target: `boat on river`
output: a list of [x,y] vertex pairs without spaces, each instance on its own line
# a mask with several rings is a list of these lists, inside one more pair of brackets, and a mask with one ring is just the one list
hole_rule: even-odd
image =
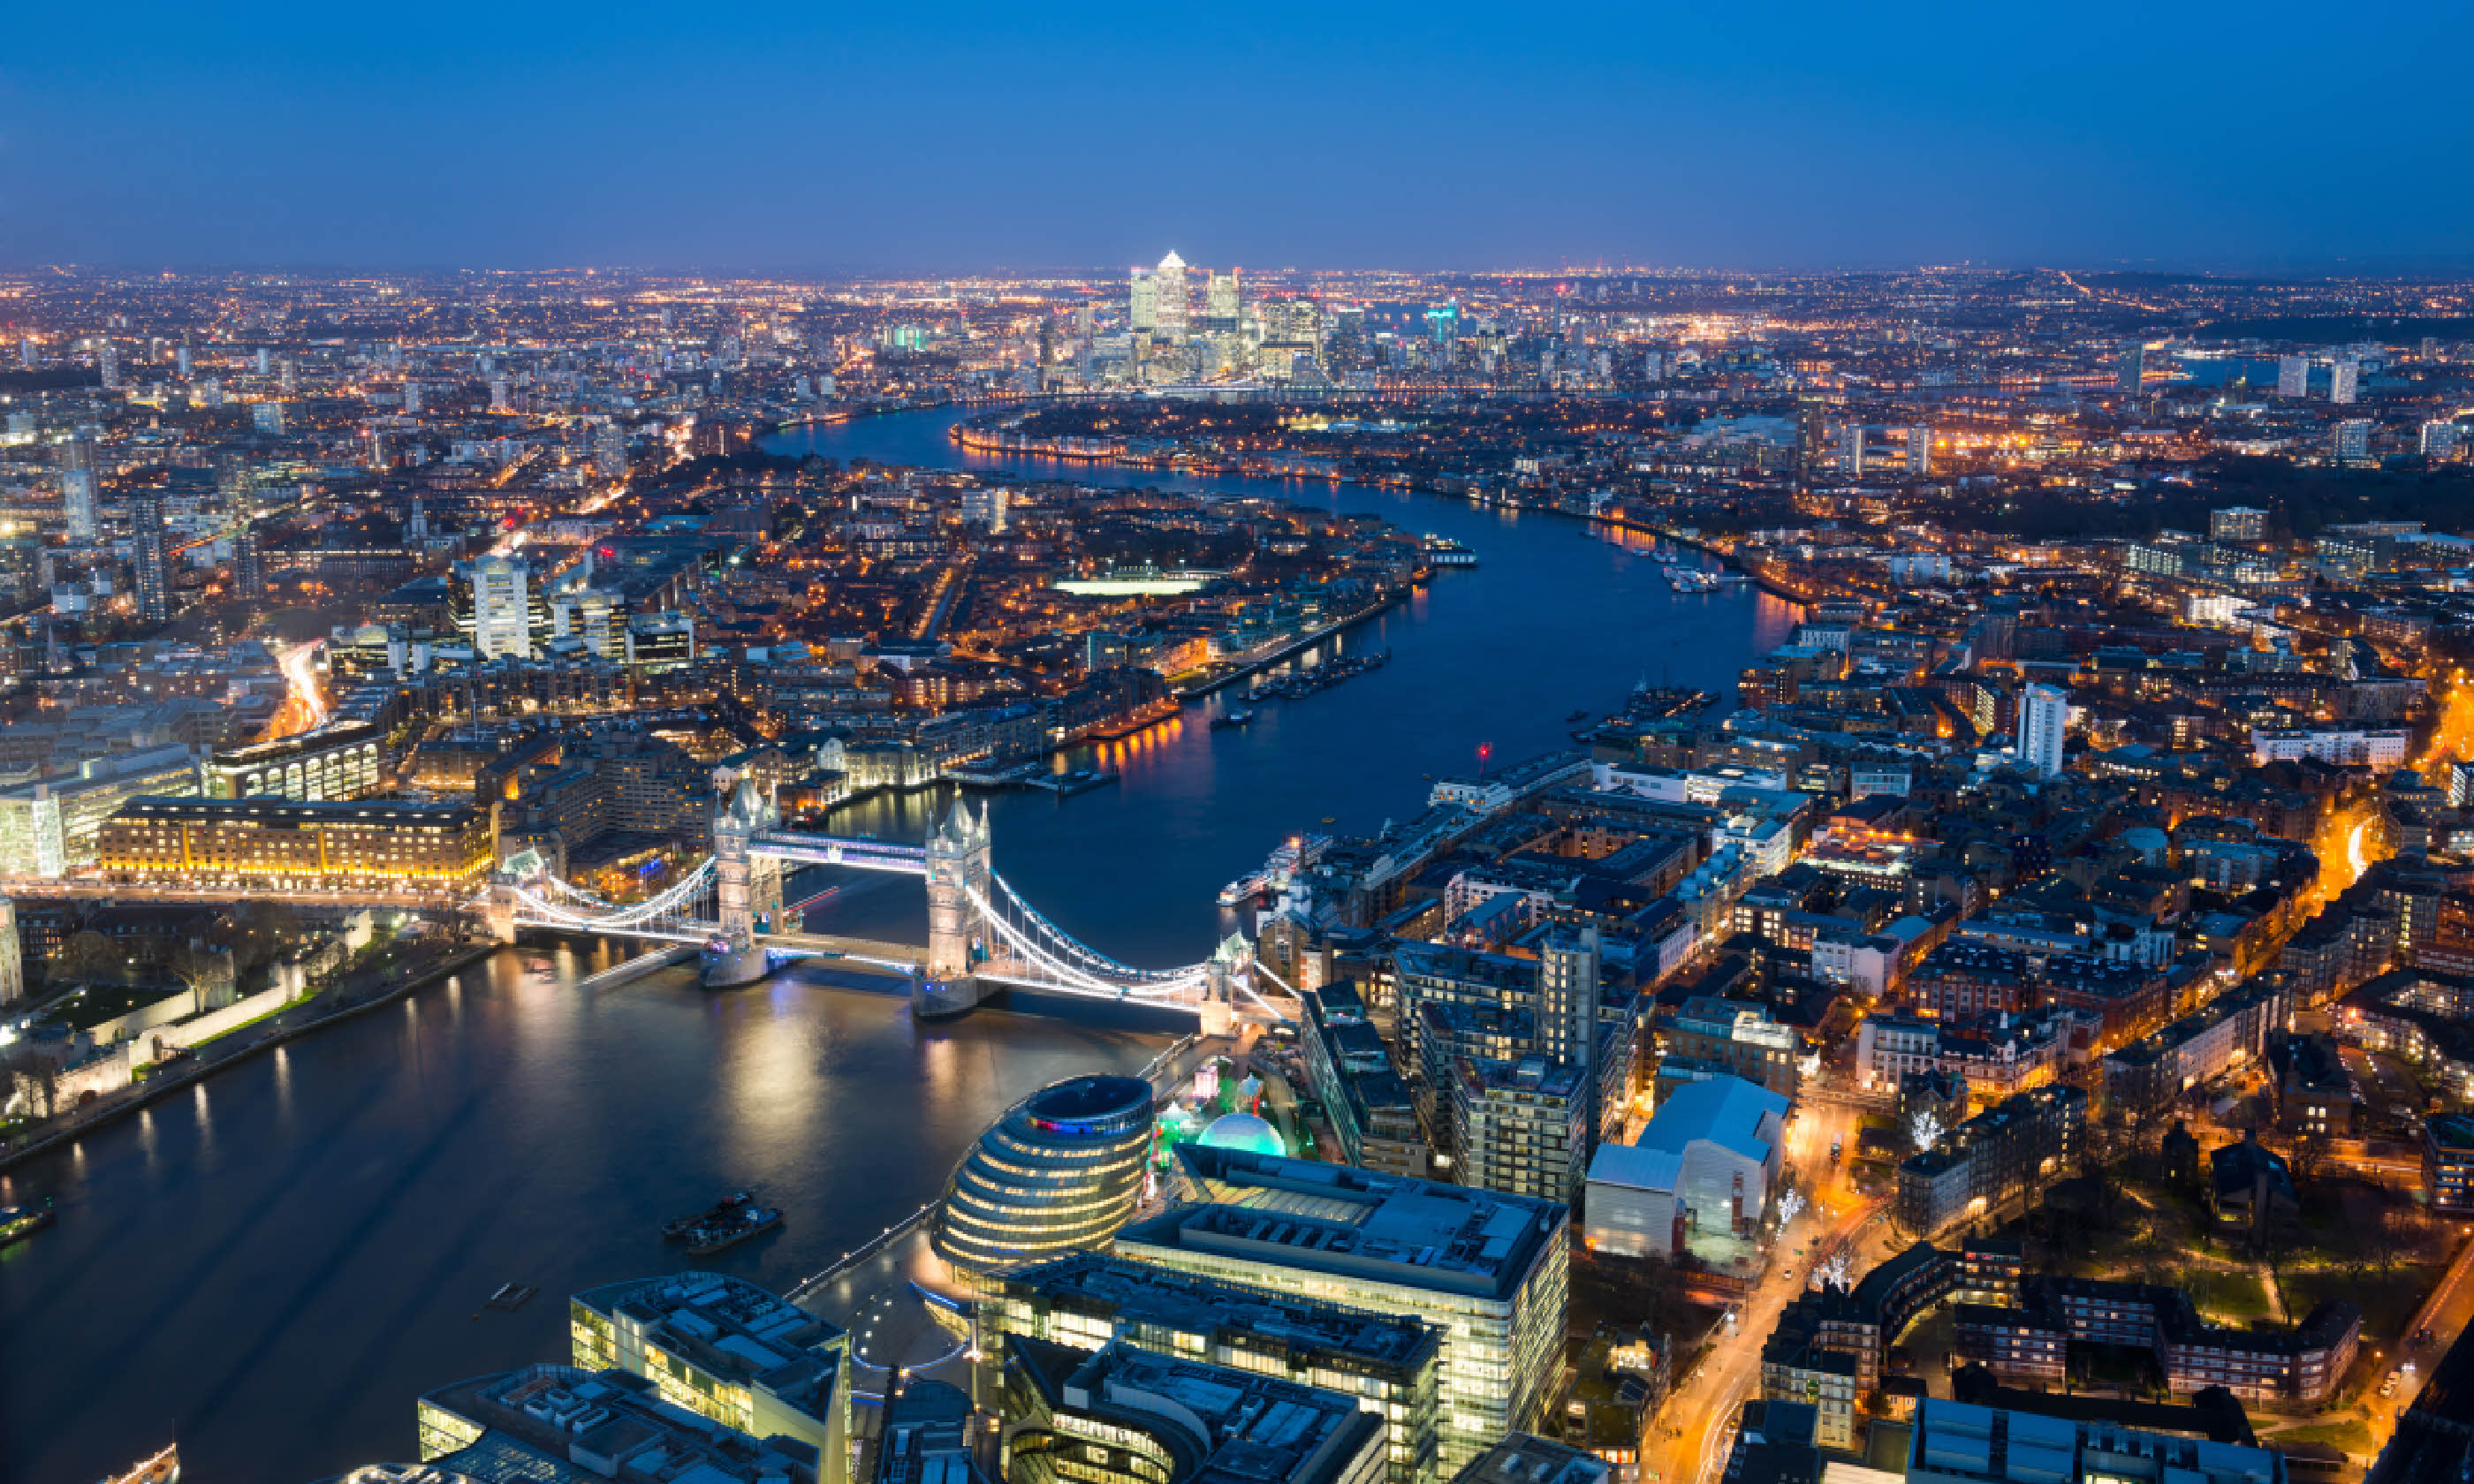
[[674,1218],[663,1224],[662,1233],[666,1239],[680,1239],[704,1223],[727,1218],[753,1205],[753,1194],[742,1190],[723,1197],[704,1210]]
[[1211,725],[1214,730],[1245,728],[1254,717],[1255,712],[1249,708],[1239,708],[1225,713],[1213,719]]
[[785,1214],[777,1208],[742,1207],[731,1216],[699,1223],[686,1233],[687,1251],[691,1256],[702,1257],[719,1252],[782,1224]]
[[1121,776],[1116,770],[1099,770],[1084,768],[1060,774],[1035,775],[1026,780],[1030,786],[1050,791],[1061,799],[1119,781]]
[[46,1197],[41,1202],[0,1208],[0,1246],[10,1245],[54,1224],[57,1218],[52,1198]]

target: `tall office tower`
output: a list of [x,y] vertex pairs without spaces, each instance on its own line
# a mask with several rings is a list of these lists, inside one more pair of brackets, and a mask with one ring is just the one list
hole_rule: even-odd
[[162,493],[158,488],[138,491],[130,503],[135,556],[136,595],[139,617],[148,625],[160,625],[169,621],[171,614],[168,564],[168,538]]
[[1075,309],[1075,332],[1078,340],[1086,344],[1094,338],[1096,323],[1096,311],[1093,305],[1086,303]]
[[[1656,383],[1663,380],[1665,372],[1665,358],[1661,351],[1653,349],[1644,353],[1642,364],[1642,377],[1645,382]],[[1800,398],[1799,415],[1801,420],[1803,409]]]
[[2066,691],[2054,686],[2031,684],[2022,690],[2019,708],[2020,726],[2017,752],[2021,763],[2045,778],[2056,777],[2063,771],[2064,747],[2069,708]]
[[2370,419],[2356,419],[2339,420],[2331,430],[2331,450],[2333,457],[2341,463],[2365,461],[2369,458],[2368,441],[2372,425]]
[[596,471],[605,478],[618,479],[626,476],[629,467],[626,432],[614,421],[604,421],[595,427],[594,443]]
[[100,344],[97,353],[97,364],[101,387],[108,391],[121,390],[121,384],[117,348],[110,340],[107,339]]
[[2334,404],[2352,404],[2358,400],[2360,365],[2350,358],[2337,360],[2331,367],[2330,389],[2330,401]]
[[464,607],[469,609],[469,633],[476,654],[485,659],[509,656],[526,659],[532,655],[531,590],[529,567],[523,562],[494,556],[456,565],[456,574],[465,584]]
[[1203,330],[1208,333],[1230,334],[1238,329],[1241,313],[1241,295],[1237,269],[1232,269],[1225,274],[1215,271],[1209,271],[1206,283]]
[[21,999],[24,990],[21,938],[12,898],[0,898],[0,1006]]
[[1840,468],[1849,475],[1862,475],[1865,467],[1865,444],[1866,429],[1862,424],[1850,422],[1841,428]]
[[[1807,394],[1798,396],[1796,411],[1796,449],[1798,472],[1807,478],[1829,466],[1827,414],[1827,403],[1818,395]],[[1661,378],[1661,352],[1651,351],[1648,355],[1647,378],[1654,381]]]
[[255,522],[244,519],[235,528],[232,539],[234,584],[236,595],[244,599],[254,599],[261,594],[263,587],[263,575],[258,536]]
[[1173,250],[1160,261],[1154,275],[1158,285],[1158,330],[1163,337],[1180,341],[1188,334],[1190,306],[1186,279],[1186,264]]
[[2284,355],[2278,360],[2277,394],[2280,397],[2300,398],[2307,395],[2312,358],[2305,355]]
[[2145,343],[2140,341],[2126,339],[2119,342],[2117,349],[2116,378],[2118,390],[2135,394],[2140,390],[2144,374]]
[[1159,320],[1159,282],[1150,271],[1138,268],[1133,270],[1129,287],[1129,328],[1137,335],[1147,335],[1157,331]]
[[73,541],[92,541],[98,538],[98,475],[94,466],[95,451],[92,440],[78,435],[59,445],[63,512],[68,537]]
[[1930,473],[1931,429],[1927,425],[1910,426],[1906,433],[1906,469],[1909,473],[1921,475]]
[[288,395],[298,390],[297,362],[292,357],[283,357],[277,362],[277,372],[279,391]]
[[2419,429],[2419,451],[2428,458],[2441,460],[2452,458],[2463,443],[2463,428],[2452,420],[2438,419],[2424,422]]
[[19,345],[19,351],[21,368],[30,371],[36,369],[39,362],[39,353],[36,342],[32,336],[22,336]]
[[490,381],[490,410],[495,413],[504,413],[510,410],[511,386],[503,377]]
[[423,404],[421,384],[413,380],[407,380],[402,383],[402,410],[408,416],[417,416],[423,411]]
[[260,375],[272,374],[273,370],[272,352],[270,347],[258,347],[255,352],[255,372]]
[[192,374],[192,351],[190,347],[185,343],[176,347],[176,370],[179,376],[185,380]]

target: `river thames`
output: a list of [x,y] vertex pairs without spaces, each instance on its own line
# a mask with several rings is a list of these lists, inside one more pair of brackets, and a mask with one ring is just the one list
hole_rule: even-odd
[[[1481,744],[1498,764],[1570,746],[1568,713],[1606,714],[1636,682],[1688,683],[1727,697],[1751,656],[1785,641],[1797,610],[1746,586],[1696,596],[1676,594],[1637,537],[1621,546],[1570,516],[1490,509],[1430,495],[1309,481],[1173,476],[1161,471],[964,453],[945,434],[961,413],[938,410],[800,428],[766,441],[767,451],[973,469],[979,473],[1273,497],[1334,513],[1379,515],[1406,530],[1458,539],[1479,556],[1476,568],[1443,570],[1410,601],[1343,636],[1343,652],[1390,651],[1390,663],[1303,701],[1265,703],[1248,728],[1212,730],[1208,718],[1238,700],[1233,690],[1183,711],[1181,718],[1074,759],[1117,768],[1124,781],[1060,802],[1041,792],[997,795],[990,806],[996,868],[1063,927],[1123,961],[1147,966],[1197,962],[1233,923],[1215,907],[1220,887],[1258,866],[1288,832],[1366,833],[1422,810],[1432,777],[1476,771]],[[925,910],[913,885],[884,880],[857,884],[809,917],[815,929],[919,942]],[[916,840],[937,796],[922,794],[840,810],[835,829]]]
[[[784,1288],[933,1198],[964,1144],[1006,1105],[1071,1071],[1139,1068],[1167,1038],[1002,1013],[915,1027],[902,999],[788,978],[709,995],[681,969],[599,990],[577,983],[598,965],[564,948],[524,946],[437,987],[228,1070],[195,1090],[0,1178],[0,1204],[55,1195],[59,1226],[0,1254],[0,1480],[81,1484],[177,1438],[194,1479],[301,1484],[367,1461],[412,1457],[416,1395],[473,1375],[567,1356],[566,1294],[682,1265],[654,1230],[661,1219],[750,1183],[788,1212],[784,1230],[716,1258],[717,1268]],[[776,436],[773,450],[1283,498],[1461,539],[1481,559],[1344,638],[1347,650],[1390,650],[1391,663],[1303,701],[1268,704],[1249,729],[1211,730],[1212,704],[1098,754],[1124,780],[1074,798],[1003,794],[990,804],[997,869],[1059,924],[1121,960],[1161,966],[1200,959],[1231,923],[1216,893],[1296,829],[1364,832],[1421,809],[1431,776],[1474,771],[1479,744],[1506,762],[1566,744],[1566,713],[1610,710],[1637,679],[1727,691],[1751,654],[1783,639],[1793,610],[1748,589],[1678,596],[1651,562],[1568,519],[1385,491],[965,457],[944,436],[955,413],[877,418]],[[925,912],[915,880],[854,880],[809,918],[815,929],[919,940]],[[836,829],[917,839],[939,796],[925,794],[841,810]],[[510,1281],[542,1290],[517,1313],[484,1310],[489,1293]]]

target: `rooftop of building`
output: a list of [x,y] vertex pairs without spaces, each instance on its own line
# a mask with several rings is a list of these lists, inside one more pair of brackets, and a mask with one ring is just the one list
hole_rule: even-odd
[[1205,1148],[1190,1143],[1176,1147],[1177,1184],[1187,1203],[1121,1231],[1119,1250],[1152,1247],[1207,1252],[1263,1264],[1354,1276],[1410,1287],[1443,1289],[1507,1302],[1527,1279],[1567,1220],[1567,1208],[1560,1203],[1240,1150]]
[[2284,1484],[2283,1456],[2268,1449],[2153,1433],[2105,1423],[2080,1422],[1929,1398],[1919,1402],[1907,1464],[1908,1476],[2001,1480],[2007,1484],[2068,1484],[2089,1475],[2171,1481],[2174,1484]]
[[707,1271],[608,1284],[574,1295],[573,1302],[652,1333],[663,1348],[727,1380],[754,1382],[768,1391],[802,1402],[828,1403],[838,1366],[831,1352],[845,1338],[843,1330],[749,1281]]
[[1051,1405],[1143,1431],[1162,1443],[1175,1460],[1168,1484],[1333,1484],[1363,1450],[1382,1448],[1383,1421],[1346,1393],[1157,1353],[1116,1341],[1095,1352],[1018,1338],[1010,1364],[1025,1368]]
[[215,753],[211,761],[218,766],[243,767],[287,758],[321,750],[380,740],[386,730],[376,723],[343,720],[278,739]]
[[1236,1330],[1278,1340],[1296,1350],[1329,1352],[1402,1366],[1419,1366],[1439,1348],[1442,1330],[1411,1318],[1379,1314],[1094,1253],[1081,1253],[1055,1260],[1015,1269],[991,1279],[991,1286],[1007,1294],[1026,1294],[1195,1332]]
[[1775,1148],[1776,1120],[1784,1120],[1789,1100],[1741,1077],[1724,1076],[1686,1084],[1668,1093],[1637,1141],[1637,1146],[1666,1151],[1680,1156],[1695,1140],[1707,1140],[1754,1161],[1766,1162]]
[[1606,1484],[1614,1472],[1609,1464],[1588,1452],[1532,1434],[1513,1431],[1461,1469],[1450,1484]]
[[130,799],[112,815],[115,820],[190,821],[204,823],[245,821],[271,827],[301,827],[318,825],[370,824],[468,827],[486,816],[470,801],[425,802],[376,800],[298,801],[276,797],[219,799],[144,795]]
[[1574,1062],[1534,1053],[1510,1061],[1460,1057],[1454,1063],[1454,1074],[1464,1094],[1473,1097],[1531,1095],[1535,1097],[1568,1100],[1580,1093],[1586,1069]]
[[2431,1115],[2424,1124],[2430,1142],[2438,1148],[2452,1150],[2474,1151],[2474,1114],[2449,1113]]
[[2076,1423],[2107,1423],[2151,1432],[2206,1439],[2219,1443],[2253,1447],[2256,1437],[2240,1401],[2224,1387],[2208,1387],[2195,1394],[2189,1404],[2176,1404],[2082,1393],[2033,1391],[2002,1387],[1987,1367],[1970,1364],[1951,1377],[1954,1400],[1997,1410],[2023,1411]]
[[[492,1452],[503,1460],[509,1448],[525,1450],[554,1465],[574,1464],[594,1474],[692,1484],[756,1484],[768,1478],[813,1484],[819,1461],[813,1448],[788,1437],[759,1440],[660,1400],[651,1380],[616,1370],[594,1373],[564,1365],[537,1365],[456,1382],[423,1395],[422,1401],[487,1429],[479,1445],[503,1440]],[[452,1453],[432,1461],[439,1468],[469,1473]],[[560,1472],[512,1476],[502,1472],[497,1477],[560,1478]]]

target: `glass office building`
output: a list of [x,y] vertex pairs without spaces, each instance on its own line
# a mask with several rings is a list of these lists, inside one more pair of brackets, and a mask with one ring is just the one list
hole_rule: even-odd
[[956,1169],[947,1189],[933,1241],[937,1252],[957,1268],[974,1274],[1098,1247],[1130,1218],[1143,1191],[1143,1164],[1153,1137],[1153,1098],[1149,1083],[1127,1076],[1090,1075],[1056,1083],[1034,1093],[988,1128]]
[[1443,1328],[1438,1409],[1438,1463],[1444,1477],[1456,1473],[1507,1433],[1533,1424],[1561,1364],[1568,1284],[1568,1209],[1561,1203],[1256,1153],[1186,1144],[1176,1150],[1174,1209],[1120,1231],[1113,1248],[1120,1257],[1380,1314],[1413,1316]]

